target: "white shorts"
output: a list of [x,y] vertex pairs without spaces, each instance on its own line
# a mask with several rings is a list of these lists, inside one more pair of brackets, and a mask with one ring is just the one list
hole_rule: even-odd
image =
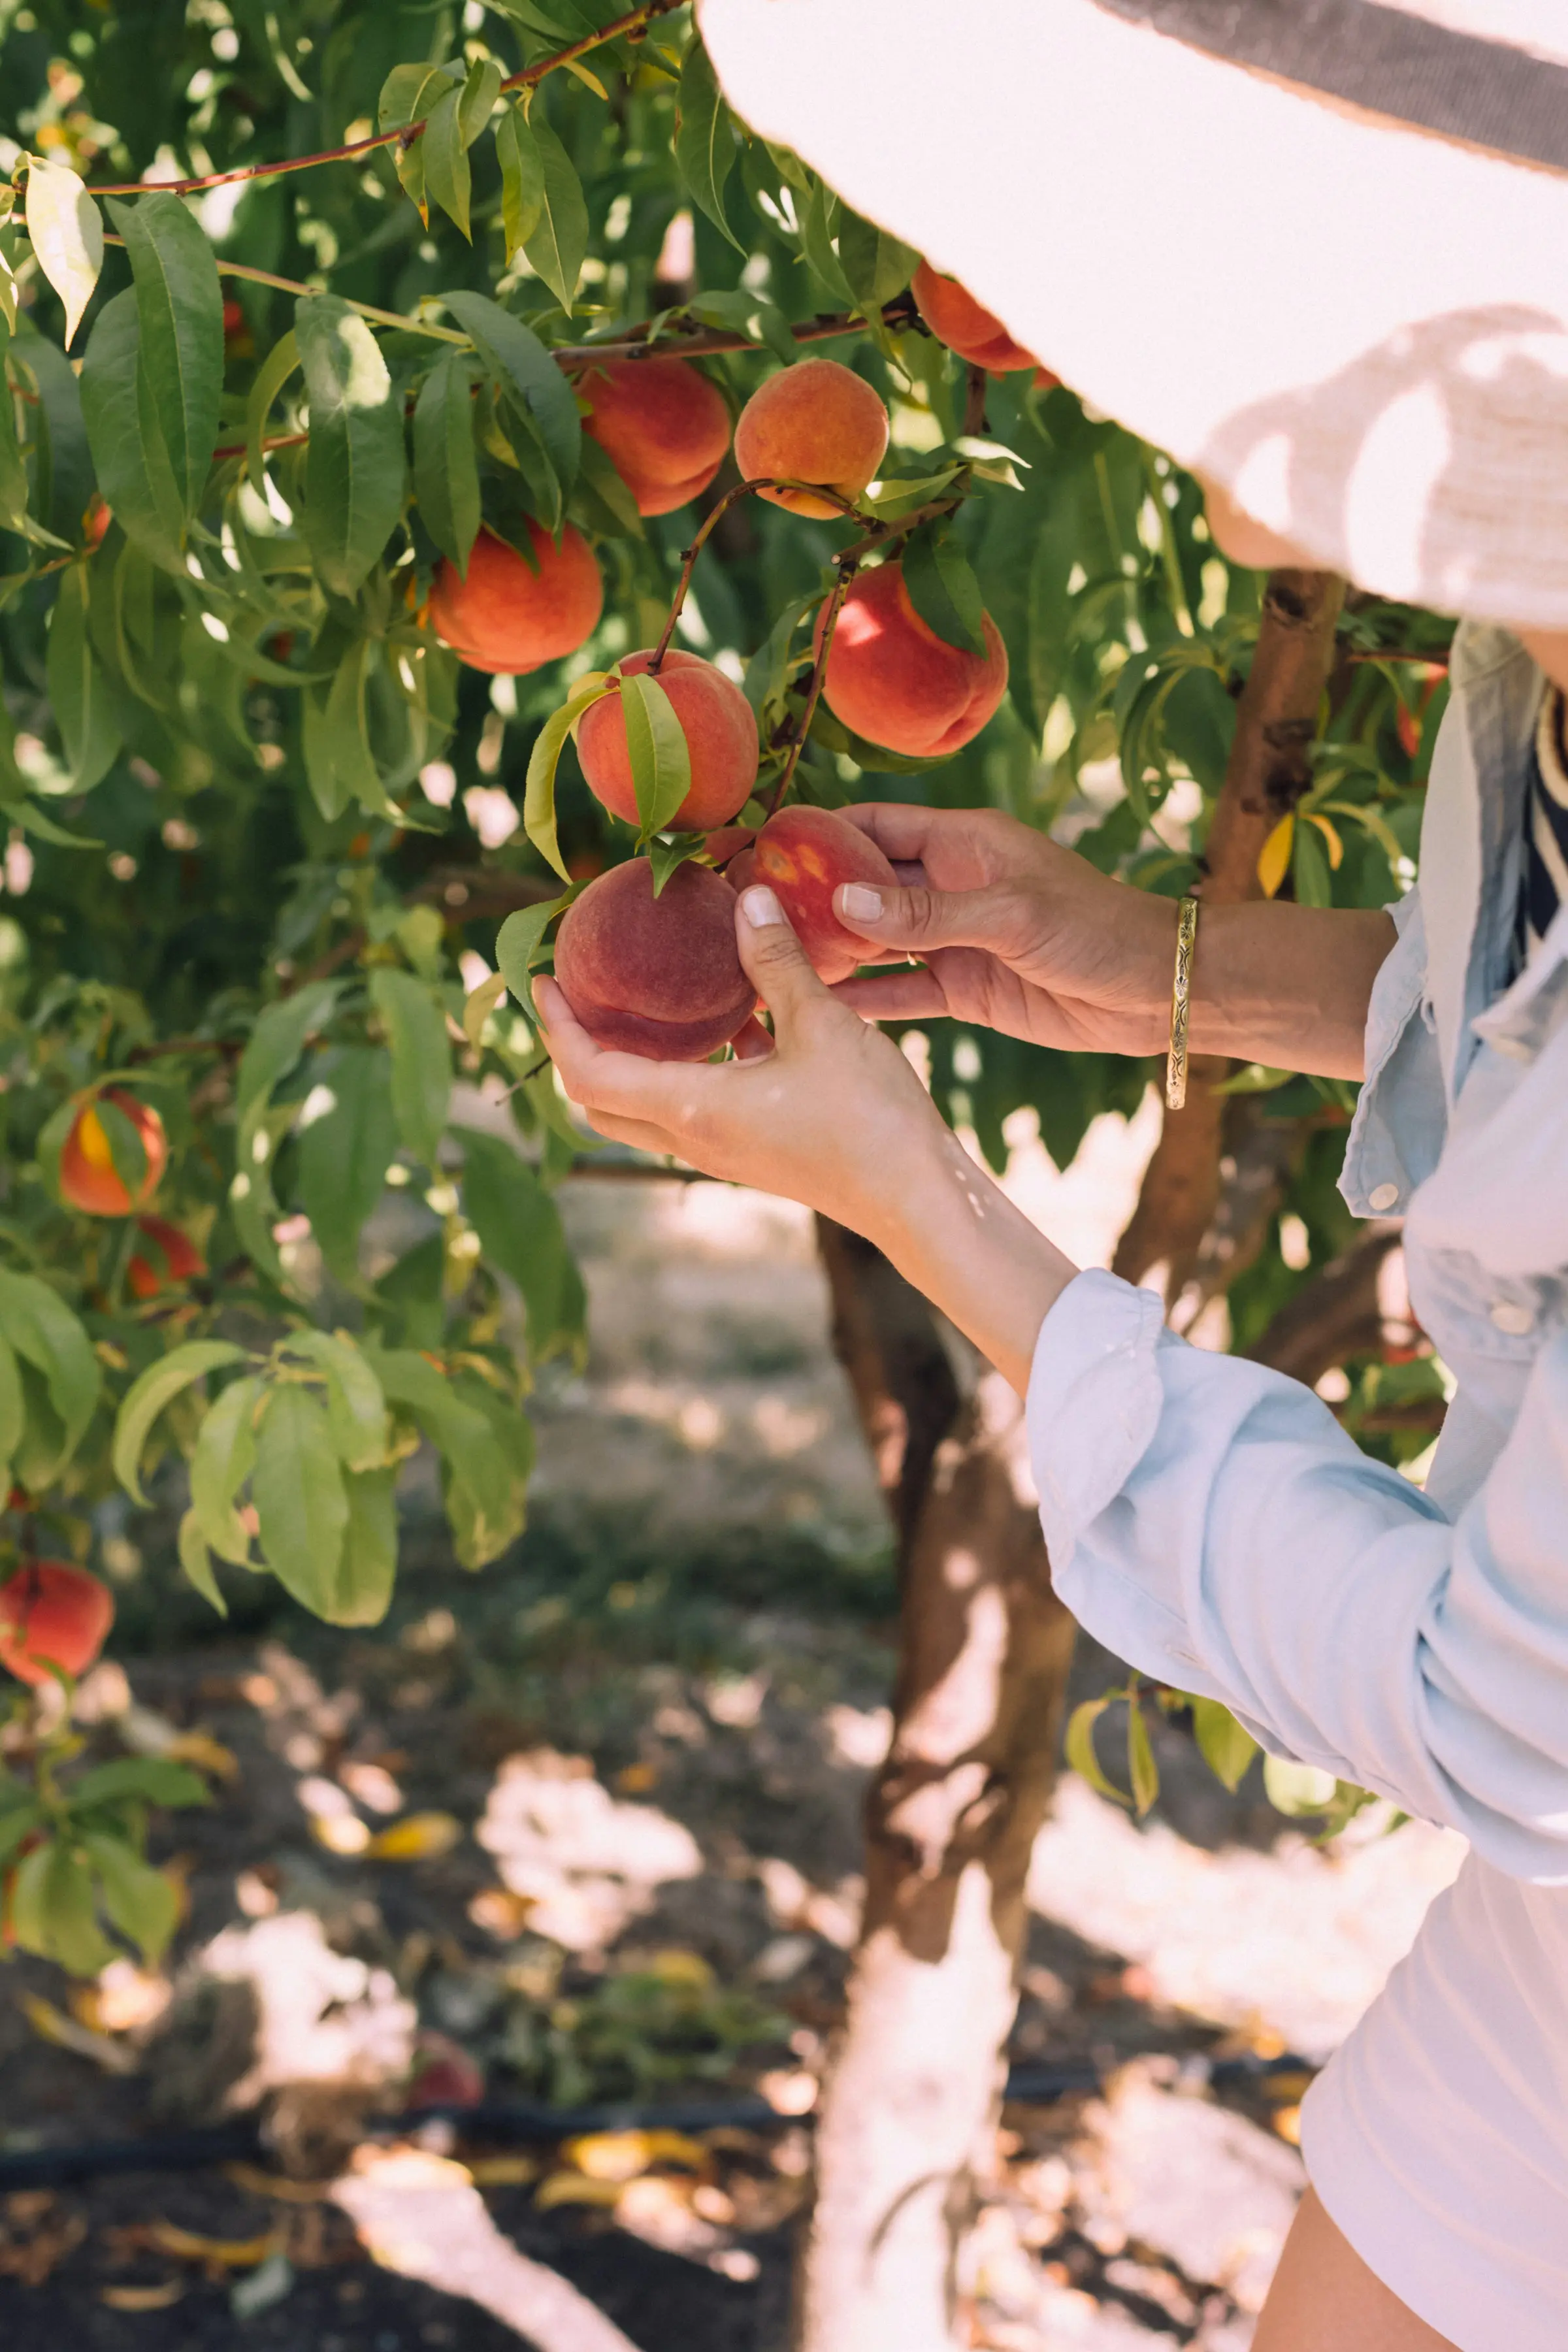
[[1363,2261],[1415,2313],[1465,2352],[1564,2352],[1568,2346],[1568,1889],[1514,1881],[1471,1854],[1454,1885],[1435,1900],[1412,1950],[1310,2092],[1302,2111],[1302,2155],[1321,2204]]

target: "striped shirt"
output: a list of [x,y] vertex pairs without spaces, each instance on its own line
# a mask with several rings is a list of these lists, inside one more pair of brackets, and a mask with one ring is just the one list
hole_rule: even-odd
[[1568,731],[1565,728],[1565,697],[1560,689],[1551,688],[1543,698],[1536,727],[1524,808],[1524,859],[1515,930],[1516,969],[1522,970],[1550,928],[1561,904],[1568,899]]

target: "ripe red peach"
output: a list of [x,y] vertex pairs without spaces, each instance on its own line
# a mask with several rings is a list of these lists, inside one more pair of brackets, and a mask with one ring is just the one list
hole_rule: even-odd
[[934,336],[960,357],[992,373],[1001,373],[1039,367],[1037,357],[1015,341],[996,316],[983,307],[957,280],[938,272],[923,259],[915,272],[910,287],[921,315]]
[[844,603],[828,653],[822,692],[829,707],[847,727],[868,741],[910,757],[942,757],[957,751],[980,732],[999,706],[1007,687],[1008,667],[1005,647],[989,614],[983,615],[984,656],[945,643],[915,611],[898,562],[887,562],[856,579]]
[[183,1230],[163,1218],[144,1215],[138,1220],[139,1241],[127,1266],[127,1281],[132,1295],[142,1299],[153,1297],[161,1290],[205,1274],[206,1265],[194,1242]]
[[23,1682],[37,1686],[49,1679],[49,1664],[75,1677],[97,1656],[112,1624],[115,1612],[111,1593],[99,1580],[71,1563],[48,1559],[27,1562],[0,1588],[0,1664]]
[[157,1111],[120,1087],[107,1089],[103,1098],[129,1119],[140,1138],[144,1156],[143,1169],[133,1196],[115,1165],[110,1139],[94,1097],[81,1106],[60,1153],[59,1191],[68,1205],[90,1214],[113,1217],[125,1216],[149,1200],[163,1177],[168,1158],[164,1127]]
[[468,666],[491,673],[523,675],[577,649],[597,624],[603,606],[603,583],[597,562],[581,533],[568,523],[559,543],[531,520],[527,528],[535,565],[488,530],[481,530],[471,551],[466,577],[445,559],[437,569],[428,607],[435,632]]
[[640,361],[606,360],[595,362],[578,380],[579,390],[592,404],[583,428],[605,449],[633,496],[640,515],[663,515],[687,503],[711,482],[731,444],[730,409],[717,385],[689,362],[673,356],[652,356]]
[[700,1062],[732,1039],[744,1025],[755,1003],[755,991],[741,967],[735,940],[735,895],[714,871],[688,862],[675,870],[656,899],[649,861],[638,856],[616,866],[592,882],[563,917],[555,942],[555,976],[576,1018],[597,1044],[660,1060]]
[[[741,689],[714,665],[691,653],[672,648],[667,652],[657,677],[685,734],[690,761],[691,789],[668,825],[675,830],[705,832],[727,823],[744,804],[753,790],[761,755],[755,717]],[[634,826],[639,823],[622,697],[616,692],[592,705],[578,724],[577,748],[584,777],[601,804]],[[614,667],[625,677],[647,673],[652,659],[651,648],[624,656]]]
[[838,814],[797,803],[784,809],[765,824],[747,856],[752,862],[750,872],[734,879],[737,889],[751,881],[772,887],[817,975],[828,985],[848,978],[868,957],[867,942],[842,926],[833,910],[833,894],[841,884],[858,882],[881,887],[897,887],[897,875],[885,855],[869,837]]
[[[857,500],[879,470],[889,443],[889,415],[882,401],[865,381],[837,362],[821,359],[795,363],[769,378],[747,402],[735,430],[736,464],[745,478],[773,478],[822,485],[847,499]],[[800,515],[819,519],[837,517],[842,509],[807,491],[765,490],[759,495]]]

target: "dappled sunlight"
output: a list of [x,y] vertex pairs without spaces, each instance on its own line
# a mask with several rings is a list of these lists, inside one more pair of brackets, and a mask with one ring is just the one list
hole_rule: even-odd
[[527,1901],[531,1929],[577,1954],[603,1950],[638,1916],[651,1907],[657,1888],[670,1881],[695,1877],[702,1868],[701,1852],[689,1829],[652,1806],[618,1801],[595,1778],[588,1759],[542,1749],[509,1758],[501,1766],[475,1838],[494,1856],[506,1887]]

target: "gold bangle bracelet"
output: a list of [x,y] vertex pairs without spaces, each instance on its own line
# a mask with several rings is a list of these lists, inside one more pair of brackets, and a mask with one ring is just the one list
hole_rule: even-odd
[[1179,901],[1170,1041],[1167,1060],[1165,1097],[1168,1108],[1178,1111],[1185,1105],[1187,1087],[1188,1034],[1193,963],[1199,908],[1197,899],[1185,896]]

